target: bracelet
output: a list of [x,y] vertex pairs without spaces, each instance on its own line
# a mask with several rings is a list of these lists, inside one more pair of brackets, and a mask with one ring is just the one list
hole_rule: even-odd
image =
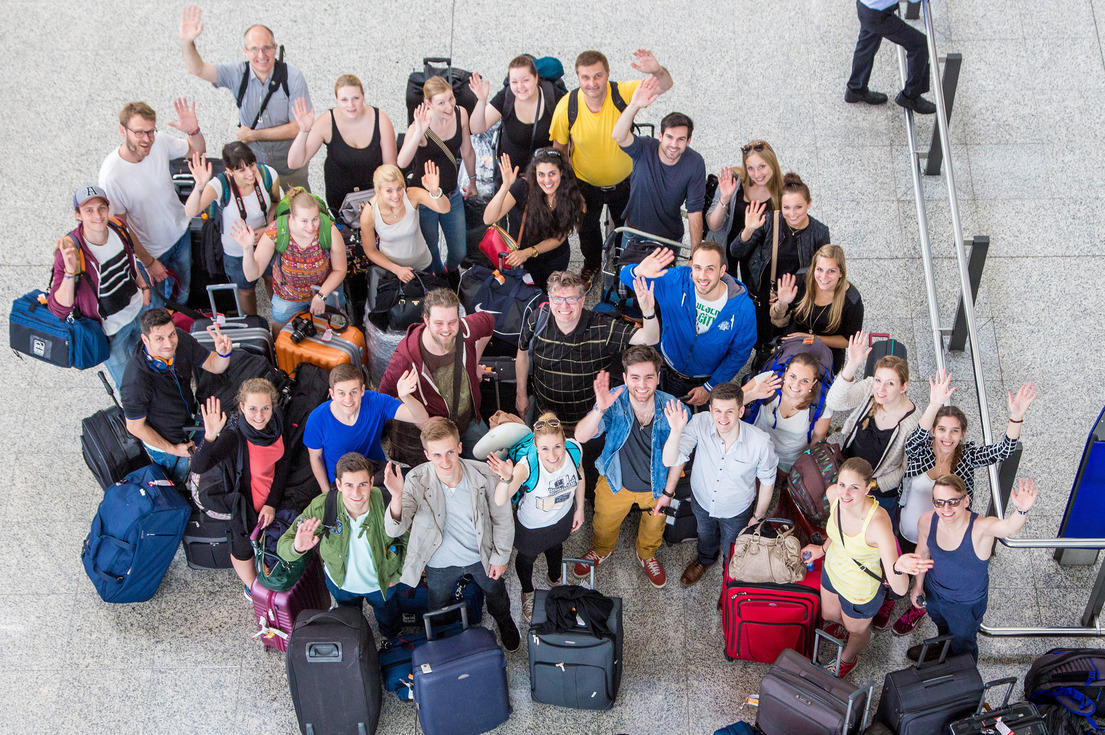
[[148,268],[152,267],[153,263],[156,262],[156,258],[152,259],[151,259],[149,263],[142,263],[143,267]]
[[532,246],[532,257],[538,257],[539,253],[539,252],[536,246]]
[[443,195],[443,190],[439,185],[437,195],[428,192],[430,198],[435,200],[440,199]]
[[665,490],[666,491],[662,491],[662,494],[670,498],[674,498],[676,496],[675,495],[674,491],[670,493],[669,493]]
[[1029,513],[1029,511],[1027,510],[1016,509],[1016,513],[1021,515],[1026,517]]
[[1023,423],[1024,419],[1017,420],[1010,418],[1009,423],[1019,424]]
[[144,291],[150,291],[150,287],[148,286],[141,286],[140,285],[139,290]]
[[656,316],[655,311],[653,314],[649,315],[642,315],[643,320],[648,320],[656,318]]
[[316,297],[320,298],[325,301],[327,297],[323,295],[321,291],[317,291],[316,293],[315,291],[314,297]]
[[900,571],[899,571],[897,567],[897,562],[896,560],[894,564],[892,567],[892,571],[893,571],[895,575],[902,575],[905,573]]
[[761,517],[753,515],[751,520],[757,523],[760,523],[766,520],[766,515],[765,517]]
[[69,274],[67,273],[64,275],[64,279],[69,280],[75,279],[76,278],[76,274]]
[[198,127],[196,130],[188,134],[189,137],[193,137],[200,134],[201,131]]
[[232,353],[223,354],[216,351],[216,355],[221,358],[227,358],[231,357]]

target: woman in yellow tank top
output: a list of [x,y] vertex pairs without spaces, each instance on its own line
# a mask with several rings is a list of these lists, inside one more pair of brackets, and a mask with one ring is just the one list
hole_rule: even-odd
[[850,458],[841,466],[837,483],[827,489],[826,495],[830,503],[830,514],[826,529],[828,540],[822,545],[808,545],[802,550],[810,554],[808,561],[825,556],[821,582],[821,612],[824,620],[846,630],[847,643],[838,666],[835,661],[827,668],[842,678],[853,669],[871,637],[871,620],[881,606],[885,593],[882,583],[884,569],[890,572],[884,576],[895,593],[903,596],[908,590],[909,576],[932,567],[932,562],[914,554],[900,555],[889,516],[868,493],[874,487],[871,464],[861,458]]

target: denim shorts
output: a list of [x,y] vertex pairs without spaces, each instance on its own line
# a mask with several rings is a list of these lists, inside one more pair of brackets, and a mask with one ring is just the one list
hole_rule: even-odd
[[[310,300],[303,302],[293,302],[287,301],[274,294],[271,299],[272,305],[272,321],[281,324],[285,324],[291,321],[296,315],[309,309],[311,304]],[[327,304],[340,309],[344,306],[343,290],[339,288],[327,298]]]
[[250,281],[246,278],[242,267],[243,257],[238,257],[230,255],[224,252],[223,257],[224,270],[229,279],[234,283],[239,290],[244,291],[251,291],[255,288],[256,281]]
[[858,605],[851,602],[835,590],[826,571],[823,569],[821,577],[821,587],[831,593],[837,595],[844,614],[854,619],[872,619],[881,607],[885,594],[885,587],[880,585],[874,597],[869,601]]

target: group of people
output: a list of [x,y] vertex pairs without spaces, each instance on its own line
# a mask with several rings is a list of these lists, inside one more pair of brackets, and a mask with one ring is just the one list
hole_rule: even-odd
[[[400,146],[388,115],[366,104],[363,85],[351,74],[337,78],[334,107],[315,116],[302,72],[278,59],[273,31],[256,24],[244,33],[245,62],[210,65],[197,51],[203,13],[190,5],[180,21],[180,39],[188,72],[236,94],[240,127],[221,155],[226,172],[213,175],[193,103],[178,98],[172,123],[187,139],[158,134],[157,115],[145,102],[128,103],[118,117],[123,142],[101,167],[99,185],[79,188],[72,199],[78,226],[58,243],[48,307],[62,319],[75,309],[100,321],[112,345],[108,367],[120,390],[127,428],[178,484],[222,467],[242,495],[228,537],[237,573],[248,590],[256,576],[249,536],[255,525],[267,526],[281,506],[293,448],[275,387],[263,378],[243,382],[233,407],[212,398],[199,407],[203,433],[189,434],[197,408],[191,381],[202,371],[221,374],[230,365],[231,341],[215,324],[209,329],[212,351],[175,325],[165,302],[188,299],[191,252],[189,220],[217,203],[225,268],[246,312],[256,312],[255,284],[265,279],[277,328],[302,311],[342,307],[349,252],[331,214],[356,190],[375,190],[360,218],[364,255],[406,283],[420,271],[455,272],[466,254],[463,202],[476,186],[471,136],[500,123],[498,186],[483,215],[487,224],[505,219],[518,245],[504,265],[526,270],[549,298],[523,325],[516,354],[516,417],[533,431],[508,457],[472,457],[472,447],[490,429],[481,409],[481,356],[494,334],[493,314],[465,313],[453,290],[431,290],[423,300],[423,320],[408,329],[376,391],[367,387],[361,366],[339,365],[329,373],[329,399],[312,411],[301,434],[319,492],[279,542],[279,554],[290,561],[317,548],[336,604],[372,606],[384,637],[399,633],[398,590],[425,582],[431,609],[445,604],[464,574],[479,584],[508,651],[521,642],[503,579],[514,550],[524,620],[533,614],[535,561],[545,556],[548,586],[560,584],[564,542],[585,525],[585,498],[593,492],[592,547],[572,571],[579,577],[611,558],[626,515],[641,508],[634,552],[648,582],[663,588],[668,576],[658,556],[668,507],[688,463],[699,550],[679,580],[692,586],[729,550],[740,531],[764,520],[798,455],[830,434],[834,416],[840,417],[844,464],[831,490],[826,543],[805,549],[810,560],[823,556],[822,615],[848,643],[835,674],[851,671],[874,628],[888,625],[897,596],[911,601],[893,630],[906,635],[928,612],[940,631],[955,634],[953,650],[977,654],[975,638],[985,607],[991,541],[1019,531],[1037,493],[1025,479],[1011,498],[1017,512],[1000,521],[970,511],[975,469],[1010,457],[1035,391],[1030,384],[1009,397],[1009,424],[1001,443],[979,447],[965,439],[966,417],[950,405],[950,374],[930,379],[930,404],[920,413],[908,397],[909,368],[900,357],[883,357],[866,378],[857,377],[870,349],[860,293],[848,280],[844,252],[809,212],[813,198],[799,175],[782,171],[774,147],[760,139],[741,146],[741,165],[721,169],[712,201],[707,201],[704,158],[689,147],[695,123],[680,111],[662,117],[658,138],[634,134],[634,118],[673,86],[672,76],[647,49],[633,53],[642,81],[612,82],[607,58],[587,50],[575,60],[579,88],[559,97],[528,55],[509,62],[507,85],[495,95],[477,73],[470,80],[477,102],[470,116],[446,80],[432,76]],[[692,245],[688,265],[676,266],[673,251],[660,247],[621,267],[617,276],[641,310],[639,325],[584,306],[601,261],[603,205],[617,225]],[[414,426],[426,463],[404,469],[385,457],[381,436],[391,420]],[[168,166],[173,158],[186,158],[196,186],[185,202],[179,200]],[[760,370],[763,355],[821,341],[832,362],[803,347],[777,370]],[[325,145],[325,200],[309,192],[305,165]],[[879,104],[860,68],[845,99]],[[579,236],[584,266],[578,274],[568,269],[570,234]],[[898,103],[924,113],[919,84],[908,85]],[[860,0],[864,53],[873,56],[870,25]],[[324,525],[328,493],[339,493],[336,520]],[[622,250],[643,245],[629,235]]]

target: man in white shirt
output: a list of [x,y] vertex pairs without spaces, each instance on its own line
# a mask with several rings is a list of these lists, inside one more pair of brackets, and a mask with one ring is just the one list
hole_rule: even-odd
[[194,102],[179,98],[173,101],[178,120],[167,124],[186,134],[188,140],[158,135],[156,112],[145,102],[128,102],[119,114],[119,130],[124,142],[104,160],[99,173],[99,186],[106,191],[110,204],[110,213],[126,223],[134,241],[134,250],[148,282],[158,284],[157,292],[168,298],[172,287],[168,271],[175,273],[180,286],[179,302],[186,302],[188,297],[192,256],[189,221],[172,180],[169,161],[196,153],[203,155],[207,148],[196,117]]
[[[778,463],[772,442],[767,433],[740,420],[743,413],[743,395],[740,387],[730,382],[714,387],[710,399],[710,414],[700,413],[689,419],[687,412],[678,401],[670,401],[664,409],[671,429],[663,450],[664,465],[681,469],[695,450],[695,461],[691,472],[692,506],[698,525],[698,556],[688,565],[681,578],[682,585],[691,585],[697,582],[709,566],[716,562],[723,549],[727,552],[742,528],[765,519],[773,495]],[[654,512],[658,513],[669,504],[675,492],[666,491],[657,500]]]

